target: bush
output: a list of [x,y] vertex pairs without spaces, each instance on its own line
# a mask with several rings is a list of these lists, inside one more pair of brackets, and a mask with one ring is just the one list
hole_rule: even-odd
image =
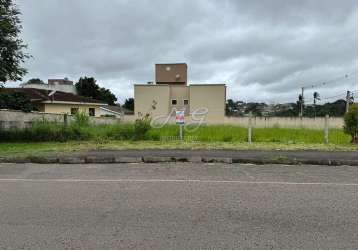
[[150,116],[151,115],[147,114],[142,117],[138,118],[135,122],[134,127],[134,140],[141,140],[145,139],[146,134],[151,128],[151,124],[150,126],[151,120]]
[[358,106],[357,104],[353,104],[350,108],[349,110],[344,117],[345,127],[344,125],[344,130],[347,134],[351,135],[352,141],[350,142],[354,143],[358,143]]
[[91,127],[92,135],[93,136],[97,138],[103,138],[117,140],[129,140],[133,139],[134,135],[134,128],[133,124],[123,123],[119,124],[109,125],[101,125],[93,126]]
[[77,112],[74,116],[74,122],[70,125],[81,127],[86,127],[90,125],[90,122],[89,117],[86,113],[82,112]]
[[25,96],[25,94],[18,92],[13,92],[9,93],[3,92],[5,93],[0,93],[0,109],[20,110],[27,112],[34,110],[34,108],[31,103],[30,99]]
[[62,124],[54,122],[50,122],[45,120],[41,120],[33,123],[31,128],[22,129],[18,129],[0,130],[0,141],[9,142],[35,142],[54,141],[58,141],[62,142],[68,140],[70,137],[70,131],[63,126]]

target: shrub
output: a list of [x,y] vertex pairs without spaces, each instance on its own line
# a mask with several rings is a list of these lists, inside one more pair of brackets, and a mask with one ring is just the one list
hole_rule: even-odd
[[93,132],[96,137],[101,137],[109,139],[120,140],[129,140],[133,138],[134,136],[134,128],[133,124],[123,123],[119,124],[107,125],[98,125],[92,128]]
[[344,129],[345,133],[349,134],[352,138],[352,143],[358,143],[358,106],[357,104],[353,104],[350,108],[349,110],[344,117],[344,123],[345,121]]
[[89,116],[86,113],[82,112],[77,112],[74,116],[74,121],[72,125],[76,126],[81,127],[89,126],[90,124]]
[[22,111],[26,112],[30,112],[34,109],[29,98],[25,96],[25,94],[19,92],[15,92],[9,93],[3,92],[5,93],[0,93],[0,109],[23,110]]
[[145,136],[147,132],[151,129],[151,124],[150,126],[151,120],[150,115],[148,114],[145,115],[137,119],[136,120],[134,126],[134,140],[141,140],[145,139]]
[[33,123],[32,128],[20,129],[16,129],[0,130],[0,141],[13,142],[25,142],[29,141],[33,142],[54,141],[58,141],[62,142],[68,140],[69,136],[69,131],[65,129],[65,128],[62,124],[54,122],[50,122],[45,120],[41,120]]
[[159,141],[163,138],[165,138],[165,136],[162,136],[162,135],[159,129],[150,129],[145,135],[145,140]]
[[223,141],[226,142],[231,142],[233,139],[232,135],[224,135],[222,138]]
[[33,141],[66,141],[67,135],[67,134],[63,125],[59,123],[54,122],[50,122],[46,120],[40,120],[42,121],[37,121],[33,123],[32,127],[28,129],[26,129],[25,133],[29,136],[27,139],[25,134],[25,138],[26,140]]

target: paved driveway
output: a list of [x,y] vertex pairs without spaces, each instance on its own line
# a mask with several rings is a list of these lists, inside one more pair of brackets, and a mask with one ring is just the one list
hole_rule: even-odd
[[20,164],[0,164],[0,248],[25,249],[208,249],[226,249],[230,248],[257,249],[355,249],[358,244],[358,167],[353,167],[240,165],[202,164],[173,164],[48,165]]

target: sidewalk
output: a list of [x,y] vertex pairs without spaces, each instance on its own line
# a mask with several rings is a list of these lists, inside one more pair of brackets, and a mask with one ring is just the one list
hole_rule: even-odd
[[324,151],[283,151],[279,150],[271,151],[249,150],[118,150],[101,150],[54,156],[18,158],[6,158],[0,159],[0,162],[31,163],[58,163],[69,164],[92,163],[130,163],[143,162],[147,163],[166,162],[206,162],[235,163],[270,164],[301,164],[324,165],[345,165],[358,166],[358,152]]

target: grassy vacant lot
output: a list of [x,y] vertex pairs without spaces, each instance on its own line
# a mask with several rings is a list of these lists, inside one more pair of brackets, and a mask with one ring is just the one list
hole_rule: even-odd
[[80,121],[65,127],[61,124],[51,123],[43,121],[35,124],[31,129],[0,131],[0,157],[5,157],[11,155],[36,155],[66,153],[76,151],[83,151],[101,149],[146,149],[150,148],[167,149],[248,149],[309,150],[358,150],[358,145],[350,145],[350,137],[342,132],[344,130],[336,129],[330,130],[330,141],[328,145],[323,144],[324,138],[323,130],[274,128],[253,128],[253,144],[247,144],[247,128],[227,125],[207,126],[202,126],[198,128],[191,127],[185,128],[185,141],[178,141],[179,128],[175,125],[168,125],[158,129],[153,127],[148,130],[136,127],[132,124],[105,125],[95,126]]
[[[322,144],[324,141],[324,134],[323,130],[307,129],[270,128],[253,128],[252,142],[257,143],[273,143],[296,144]],[[229,125],[217,125],[213,126],[202,126],[196,130],[189,127],[187,132],[185,134],[188,138],[189,141],[209,142],[228,142],[243,143],[247,142],[247,128]],[[169,138],[177,136],[179,132],[178,126],[173,125],[169,125],[159,129],[151,129],[146,135],[152,140],[156,140]],[[344,133],[342,129],[330,129],[330,143],[337,145],[345,145],[350,143],[350,136]]]
[[[172,141],[178,140],[179,128],[177,125],[167,125],[161,128],[145,128],[131,124],[101,125],[96,126],[88,124],[75,123],[65,127],[61,124],[46,122],[37,122],[32,128],[19,130],[18,129],[6,130],[0,130],[0,142],[46,142],[87,141],[91,140],[100,141],[117,140],[124,141],[138,140],[151,141]],[[254,128],[252,138],[253,143],[273,143],[296,144],[322,144],[324,141],[324,130],[306,129],[270,128]],[[243,143],[247,142],[247,129],[242,127],[227,125],[215,125],[207,126],[203,125],[199,127],[187,127],[184,129],[185,139],[188,142],[222,142]],[[330,143],[337,145],[345,145],[350,143],[350,136],[344,133],[342,129],[330,129]]]

